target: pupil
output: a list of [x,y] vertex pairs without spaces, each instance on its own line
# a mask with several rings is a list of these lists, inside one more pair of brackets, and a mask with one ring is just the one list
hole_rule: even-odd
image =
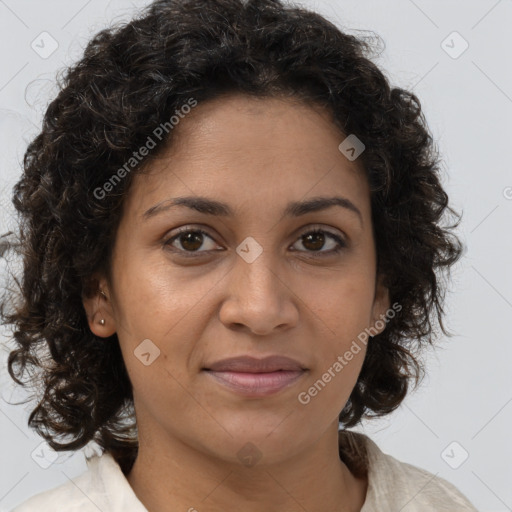
[[191,250],[195,250],[201,247],[202,243],[202,234],[198,232],[189,232],[181,235],[181,241],[183,248]]
[[321,249],[324,243],[324,234],[322,233],[310,233],[310,234],[304,236],[304,244],[307,248],[306,244],[312,241],[313,239],[313,246],[315,247],[310,247],[310,249],[315,250]]

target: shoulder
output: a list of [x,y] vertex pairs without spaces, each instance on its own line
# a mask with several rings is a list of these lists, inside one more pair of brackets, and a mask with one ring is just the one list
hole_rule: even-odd
[[88,497],[91,487],[91,477],[90,470],[71,481],[69,481],[57,487],[39,493],[31,497],[15,508],[12,512],[47,512],[59,510],[58,504],[66,504],[66,510],[73,512],[94,510],[97,512],[97,508],[89,500],[94,498],[94,496]]
[[362,512],[372,512],[383,508],[393,510],[402,510],[402,512],[418,512],[428,510],[459,512],[478,512],[465,495],[460,492],[454,485],[442,478],[421,468],[398,460],[392,456],[383,452],[370,438],[362,434],[351,432],[350,434],[353,438],[352,443],[356,442],[360,447],[364,447],[365,464],[367,468],[368,484],[367,497]]
[[52,489],[36,494],[15,508],[10,512],[98,512],[98,510],[110,510],[116,507],[118,502],[131,506],[135,502],[135,507],[127,509],[136,511],[145,510],[137,499],[117,463],[109,452],[87,459],[87,471],[72,480]]

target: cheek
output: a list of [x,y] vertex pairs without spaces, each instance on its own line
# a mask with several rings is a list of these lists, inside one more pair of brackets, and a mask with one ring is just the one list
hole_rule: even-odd
[[302,386],[297,395],[297,406],[307,417],[324,418],[327,424],[338,417],[348,400],[357,381],[364,359],[366,348],[364,344],[360,344],[357,348],[350,348],[350,344],[344,344],[339,351],[329,352],[329,356],[325,357],[315,368],[307,382]]
[[193,312],[208,293],[212,285],[211,280],[194,277],[198,270],[183,268],[179,268],[167,261],[160,251],[155,251],[149,256],[141,250],[133,250],[130,258],[124,258],[117,268],[117,295],[120,299],[118,314],[129,336],[135,339],[151,337],[163,342],[181,322],[187,323],[189,319],[189,312]]
[[315,321],[328,335],[332,339],[337,351],[342,350],[345,344],[362,332],[369,326],[371,320],[375,286],[373,277],[364,272],[359,272],[355,269],[348,267],[335,275],[331,275],[329,279],[317,280],[311,280],[303,284],[302,296],[308,298],[304,301],[308,307],[315,315]]
[[115,269],[117,307],[115,317],[118,337],[126,367],[134,389],[134,394],[147,395],[155,399],[161,393],[179,394],[180,387],[176,382],[187,382],[187,363],[194,348],[193,340],[198,340],[206,317],[202,300],[206,295],[211,285],[207,280],[192,280],[184,273],[173,271],[166,265],[134,258],[123,258],[124,266],[118,265]]
[[312,387],[302,389],[306,393],[304,401],[336,405],[331,411],[343,408],[356,382],[362,366],[366,352],[367,335],[365,330],[370,326],[374,292],[374,282],[370,275],[363,269],[359,272],[347,268],[335,278],[323,282],[321,287],[318,281],[309,283],[307,306],[314,314],[310,317],[313,323],[312,328],[316,357],[316,365],[307,384]]

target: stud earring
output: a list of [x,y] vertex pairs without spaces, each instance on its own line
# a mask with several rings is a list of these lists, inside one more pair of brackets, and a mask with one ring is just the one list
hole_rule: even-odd
[[99,324],[100,322],[100,325],[104,326],[106,322],[105,323],[105,319],[101,318],[103,319],[100,319]]

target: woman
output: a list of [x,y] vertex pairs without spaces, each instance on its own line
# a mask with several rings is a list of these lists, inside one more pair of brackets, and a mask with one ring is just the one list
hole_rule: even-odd
[[9,371],[16,382],[42,386],[42,395],[28,421],[55,450],[77,450],[92,442],[99,452],[88,459],[88,471],[74,481],[29,499],[15,511],[47,510],[214,511],[372,511],[476,510],[451,483],[383,453],[369,437],[348,430],[368,417],[386,415],[399,407],[412,381],[417,384],[424,369],[412,354],[433,341],[433,320],[442,322],[444,289],[437,273],[449,270],[462,253],[461,243],[441,221],[451,209],[439,179],[439,161],[417,97],[391,85],[367,56],[369,44],[343,33],[319,15],[272,0],[158,0],[127,25],[100,32],[89,44],[81,61],[68,70],[59,93],[46,112],[42,131],[26,150],[23,175],[15,188],[14,203],[22,218],[20,245],[25,263],[17,309],[4,309],[4,321],[12,325],[17,348],[9,355]]

